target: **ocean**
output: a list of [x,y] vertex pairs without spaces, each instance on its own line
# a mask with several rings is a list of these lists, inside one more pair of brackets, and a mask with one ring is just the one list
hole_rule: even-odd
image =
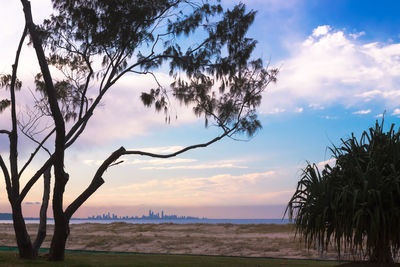
[[[114,219],[104,220],[82,219],[71,219],[70,224],[96,223],[103,224],[107,224],[116,222],[120,222],[136,224],[159,224],[163,223],[186,224],[202,223],[205,224],[228,224],[226,223],[235,224],[287,224],[289,223],[288,219],[125,219],[120,219],[112,220]],[[40,220],[36,219],[28,219],[24,221],[28,224],[38,224]],[[12,224],[12,220],[0,220],[0,223],[8,224]],[[54,219],[48,219],[46,224],[54,224]]]

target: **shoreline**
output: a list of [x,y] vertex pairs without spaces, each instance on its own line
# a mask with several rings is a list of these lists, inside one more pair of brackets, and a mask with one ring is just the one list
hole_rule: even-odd
[[[90,223],[99,224],[121,223],[142,224],[160,224],[164,223],[185,224],[228,224],[226,223],[235,224],[291,224],[288,219],[211,219],[207,218],[199,219],[140,219],[95,219],[75,218],[71,218],[70,224]],[[39,218],[25,218],[25,222],[28,224],[32,224],[39,223]],[[11,224],[14,222],[11,220],[0,220],[0,224],[5,224],[9,223]],[[48,224],[54,224],[54,218],[48,218],[47,221]]]

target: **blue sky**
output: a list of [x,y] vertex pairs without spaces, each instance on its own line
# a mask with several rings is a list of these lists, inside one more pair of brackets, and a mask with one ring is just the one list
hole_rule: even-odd
[[[105,178],[106,182],[78,212],[76,216],[85,216],[110,210],[120,215],[141,215],[148,208],[157,208],[182,215],[203,216],[218,218],[279,218],[297,183],[301,169],[308,161],[319,163],[331,159],[326,147],[331,144],[337,144],[353,132],[358,136],[380,119],[381,114],[386,110],[385,121],[387,126],[395,122],[399,127],[400,102],[400,19],[396,13],[400,6],[399,1],[377,1],[250,0],[245,2],[249,8],[258,11],[256,21],[248,34],[259,41],[254,57],[260,57],[271,66],[280,68],[277,85],[269,86],[264,94],[259,116],[264,128],[248,141],[237,141],[226,139],[207,148],[194,150],[173,159],[164,160],[136,157],[124,157],[125,163],[111,168]],[[66,204],[82,191],[89,182],[99,162],[120,146],[160,152],[174,151],[180,147],[207,141],[219,133],[211,127],[205,130],[203,121],[193,116],[190,110],[176,106],[178,119],[166,125],[163,117],[139,105],[128,104],[138,99],[141,88],[151,86],[151,81],[129,75],[116,85],[112,94],[108,95],[79,142],[67,154],[66,168],[71,178],[65,196]],[[0,31],[7,33],[0,38],[1,52],[0,72],[8,71],[20,33],[17,26],[22,29],[22,10],[12,2],[4,6],[6,16],[0,19]],[[35,57],[30,47],[24,50],[21,76],[29,81],[35,71]],[[39,19],[44,18],[49,11],[49,3],[45,1],[33,1],[33,10]],[[3,180],[0,184],[0,212],[8,210]],[[41,184],[26,198],[30,202],[40,201]],[[25,212],[30,215],[38,210],[38,205],[25,205]],[[171,80],[166,73],[158,73],[161,81],[167,85]],[[8,118],[4,113],[0,118],[0,125],[7,129]],[[6,139],[2,138],[0,147],[2,154],[6,153]],[[223,5],[232,6],[234,1],[223,0]],[[40,160],[30,167],[30,173],[40,164]],[[22,160],[29,154],[27,149],[21,156]],[[15,25],[11,31],[9,25]]]

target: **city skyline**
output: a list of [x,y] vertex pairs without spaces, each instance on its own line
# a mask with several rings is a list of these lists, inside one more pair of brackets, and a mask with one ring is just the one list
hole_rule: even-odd
[[[200,219],[199,217],[195,217],[182,215],[170,214],[164,214],[164,210],[161,210],[161,214],[160,212],[155,213],[150,208],[147,216],[143,214],[144,215],[138,216],[123,216],[115,214],[109,211],[100,215],[101,214],[97,215],[88,216],[87,220],[88,219],[97,220],[116,220],[135,219],[187,219]],[[205,217],[201,218],[205,220]]]

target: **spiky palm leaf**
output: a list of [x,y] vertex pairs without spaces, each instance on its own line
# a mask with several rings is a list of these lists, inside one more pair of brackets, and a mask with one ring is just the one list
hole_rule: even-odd
[[290,218],[296,224],[296,232],[302,236],[309,248],[318,242],[322,250],[326,252],[329,242],[333,241],[338,249],[339,256],[343,247],[351,252],[360,252],[364,255],[368,256],[370,261],[379,262],[392,262],[392,256],[400,250],[400,232],[398,228],[400,224],[400,129],[395,133],[393,124],[388,132],[383,132],[383,119],[381,125],[377,122],[374,128],[371,128],[363,133],[359,141],[353,134],[338,147],[334,146],[330,148],[333,157],[336,161],[334,167],[326,166],[321,173],[315,164],[308,164],[304,170],[295,192],[288,204],[287,209]]

